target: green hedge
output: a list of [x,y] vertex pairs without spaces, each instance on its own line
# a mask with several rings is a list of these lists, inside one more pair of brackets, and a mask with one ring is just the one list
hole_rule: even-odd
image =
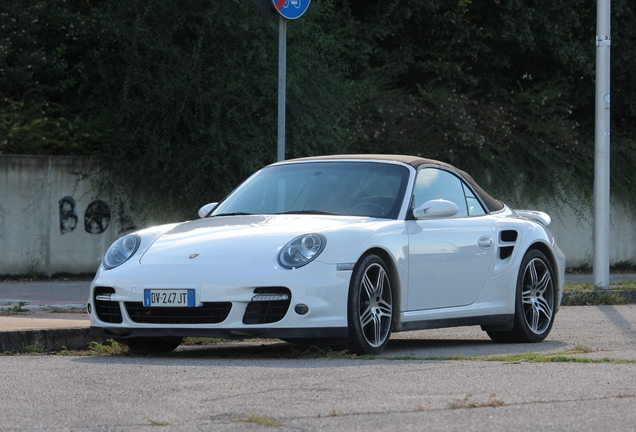
[[[595,0],[516,1],[424,0],[314,0],[303,18],[288,23],[287,157],[350,152],[411,153],[447,161],[468,171],[493,194],[512,203],[545,200],[575,203],[590,201],[593,180]],[[192,216],[200,204],[220,199],[249,174],[276,159],[278,22],[261,16],[252,0],[156,0],[152,1],[18,0],[0,4],[0,151],[6,153],[89,155],[108,176],[100,184],[147,197],[142,206],[156,213]],[[636,109],[632,71],[636,69],[634,9],[629,0],[612,1],[612,192],[630,207],[636,203],[634,120]]]

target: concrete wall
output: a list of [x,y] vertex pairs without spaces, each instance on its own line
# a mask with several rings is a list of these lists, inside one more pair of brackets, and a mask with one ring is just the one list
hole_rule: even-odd
[[[89,179],[80,180],[78,173],[90,171],[90,166],[85,159],[70,157],[51,157],[0,155],[0,275],[17,275],[66,273],[71,274],[93,273],[99,265],[103,255],[114,240],[132,227],[134,218],[129,215],[117,214],[115,202],[107,197],[96,197]],[[592,264],[593,244],[592,213],[588,211],[579,216],[569,207],[564,207],[560,212],[551,210],[548,206],[539,209],[551,214],[554,219],[550,227],[566,257],[568,266],[575,267]],[[622,205],[614,203],[611,212],[611,263],[626,261],[636,263],[636,227],[633,217]]]
[[[549,228],[555,237],[557,243],[564,253],[569,267],[580,267],[586,265],[593,266],[593,212],[591,208],[577,215],[570,206],[565,206],[560,212],[549,207],[538,209],[547,212],[552,216],[552,222]],[[636,264],[636,221],[635,216],[619,202],[612,201],[610,212],[610,265],[625,261]]]
[[102,197],[95,197],[90,180],[79,180],[78,172],[88,172],[90,167],[85,159],[72,157],[60,157],[0,155],[0,275],[23,275],[67,273],[74,274],[94,273],[109,245],[120,235],[110,200]]

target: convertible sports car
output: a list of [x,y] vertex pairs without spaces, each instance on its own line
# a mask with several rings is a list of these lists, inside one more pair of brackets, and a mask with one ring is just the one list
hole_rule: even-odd
[[344,342],[351,352],[377,355],[386,347],[392,332],[444,327],[478,325],[496,342],[540,342],[549,334],[562,298],[565,259],[547,228],[551,218],[543,212],[512,209],[485,193],[469,175],[443,162],[409,156],[375,155],[339,155],[289,160],[267,166],[250,177],[224,200],[201,207],[198,220],[152,227],[121,237],[109,249],[91,285],[87,307],[91,321],[91,334],[123,341],[133,349],[167,351],[175,349],[186,336],[279,338],[292,343]]

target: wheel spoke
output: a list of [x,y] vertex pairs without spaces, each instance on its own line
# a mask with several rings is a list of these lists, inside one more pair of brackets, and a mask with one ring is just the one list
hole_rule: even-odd
[[379,303],[378,301],[378,307],[381,313],[379,314],[382,316],[390,317],[392,312],[392,306],[387,302],[383,300],[382,299]]
[[373,324],[372,322],[374,333],[374,340],[369,342],[373,345],[377,346],[381,344],[382,340],[382,335],[381,337],[382,329],[382,325],[380,317],[374,314],[373,319]]
[[537,333],[538,332],[539,320],[540,314],[536,304],[533,304],[531,310],[532,317],[532,321],[530,326],[533,332]]
[[382,297],[383,295],[384,287],[384,283],[386,275],[383,269],[381,267],[378,272],[377,278],[376,287],[374,294],[378,296],[378,297]]
[[372,299],[374,296],[375,289],[373,285],[373,284],[369,278],[368,272],[366,272],[363,278],[362,283],[365,292],[368,298],[368,299]]
[[536,283],[538,279],[537,271],[536,269],[535,262],[533,259],[528,265],[527,269],[529,270],[530,280],[530,286],[532,287],[536,286]]
[[545,272],[541,278],[537,283],[536,288],[541,295],[545,292],[549,285],[551,281],[550,275],[546,270]]
[[537,297],[537,309],[545,316],[548,321],[549,322],[552,318],[553,311],[552,308],[545,298],[541,297]]
[[522,293],[522,303],[527,305],[532,304],[532,297],[531,293],[532,293],[530,289],[526,290],[525,289]]
[[373,315],[372,310],[370,306],[368,306],[365,311],[361,313],[360,320],[360,321],[362,328],[365,328],[373,319]]

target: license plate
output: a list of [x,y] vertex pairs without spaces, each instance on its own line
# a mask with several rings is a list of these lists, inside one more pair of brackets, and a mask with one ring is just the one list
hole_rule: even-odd
[[195,307],[195,289],[144,289],[144,307]]

